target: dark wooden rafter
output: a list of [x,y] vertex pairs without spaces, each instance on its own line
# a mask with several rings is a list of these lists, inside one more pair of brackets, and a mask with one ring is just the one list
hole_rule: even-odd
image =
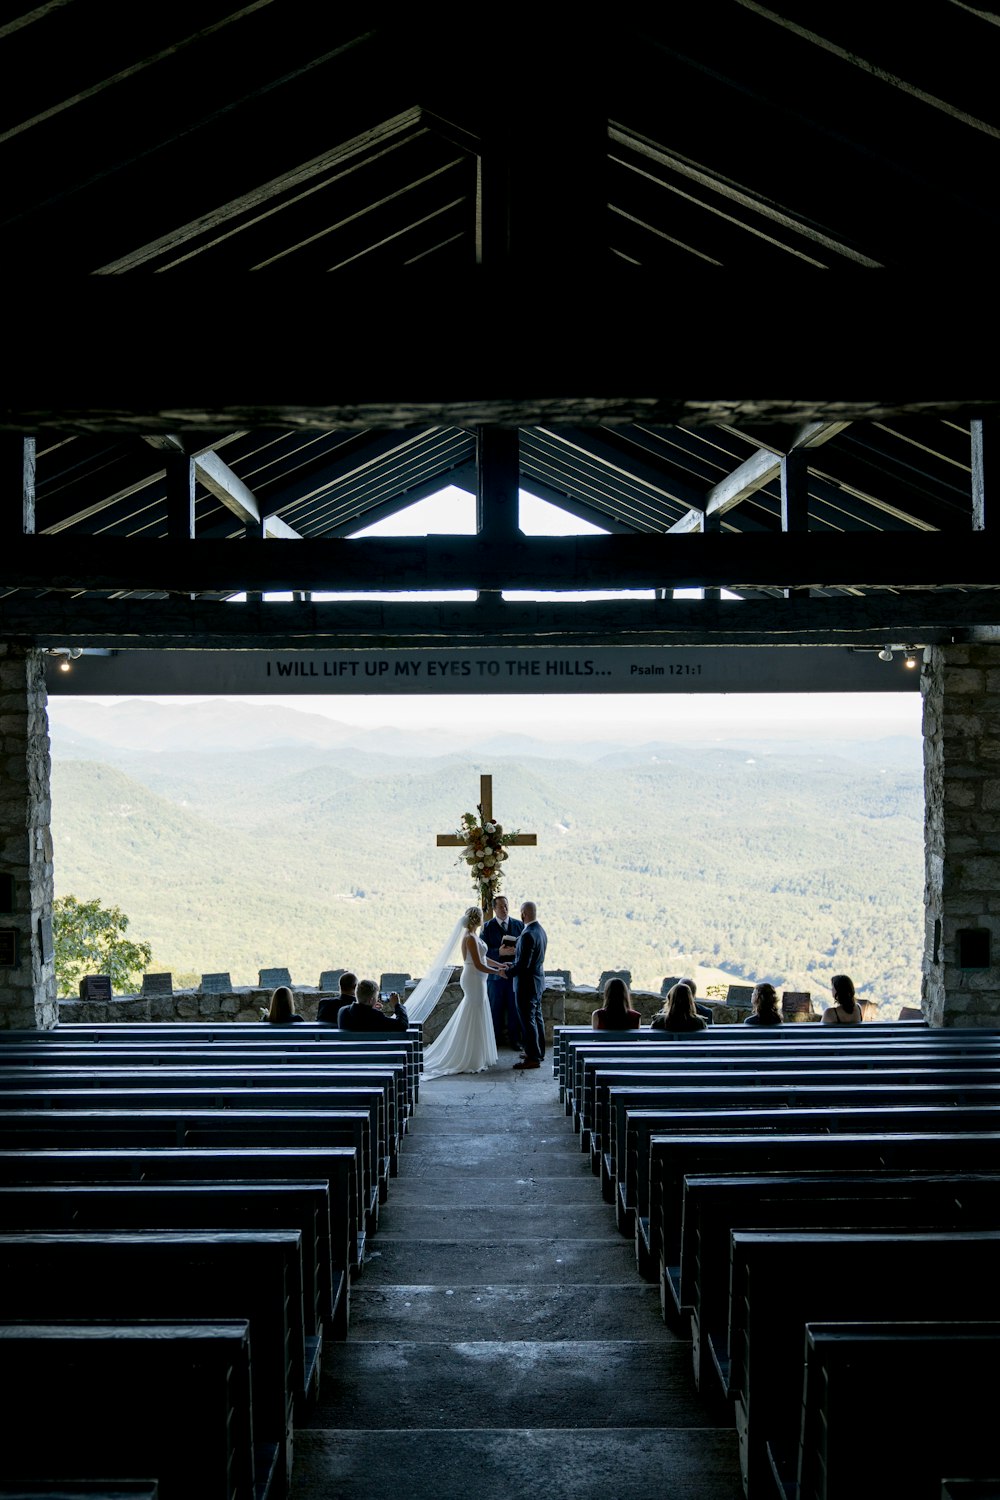
[[997,582],[994,558],[973,535],[873,533],[861,549],[852,534],[735,533],[724,530],[718,535],[638,534],[565,537],[515,537],[501,549],[482,537],[451,536],[422,539],[310,539],[307,546],[291,547],[200,540],[195,546],[133,539],[41,536],[13,539],[0,558],[0,587],[174,591],[304,590],[551,589],[555,582],[561,591],[602,588],[726,587],[993,588]]
[[166,454],[166,486],[167,536],[172,541],[191,540],[195,534],[195,460],[180,451]]
[[996,592],[961,595],[924,591],[897,598],[886,593],[858,599],[726,600],[617,600],[600,603],[504,602],[494,598],[473,603],[384,603],[375,601],[234,603],[200,600],[69,600],[50,595],[42,599],[0,598],[0,639],[37,646],[68,643],[100,649],[228,647],[265,650],[342,648],[371,649],[390,647],[468,649],[492,644],[529,647],[649,645],[854,645],[881,648],[887,639],[916,645],[988,635],[1000,628],[1000,603]]
[[[694,509],[670,528],[673,533],[703,530],[703,518],[714,513],[723,514],[780,475],[782,458],[769,448],[759,450],[725,478],[717,483],[707,495],[702,510]],[[818,448],[838,435],[849,424],[844,421],[807,423],[792,436],[787,450]]]
[[480,427],[476,434],[477,474],[477,534],[486,541],[500,547],[506,546],[519,536],[519,432],[515,429]]
[[36,441],[34,437],[9,435],[0,439],[0,456],[2,460],[4,504],[2,510],[2,529],[8,536],[17,537],[33,534],[36,528],[36,501],[35,488],[36,466]]
[[994,523],[986,499],[988,476],[992,469],[1000,470],[1000,426],[995,419],[987,420],[975,420],[970,424],[971,444],[972,526],[974,531],[987,531]]
[[655,464],[638,452],[626,455],[619,451],[612,440],[599,430],[574,428],[553,429],[541,428],[532,429],[534,439],[550,437],[567,450],[571,456],[578,454],[583,458],[587,467],[594,467],[600,472],[608,473],[640,489],[648,490],[656,503],[672,502],[692,508],[702,508],[705,495],[683,479],[673,474],[664,466]]
[[[801,534],[809,530],[808,454],[806,449],[799,447],[782,456],[780,476],[781,500],[781,519],[782,531]],[[788,590],[789,595],[798,591]]]

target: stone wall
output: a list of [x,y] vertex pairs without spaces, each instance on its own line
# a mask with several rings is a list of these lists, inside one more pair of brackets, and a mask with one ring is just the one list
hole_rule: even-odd
[[[1000,831],[1000,646],[959,645],[927,649],[921,683],[924,701],[925,872],[925,937],[922,980],[922,1007],[931,1025],[990,1026],[1000,1025],[1000,861],[996,852]],[[985,965],[973,950],[978,942],[990,944]]]
[[13,878],[12,911],[0,912],[0,930],[16,933],[17,962],[0,969],[0,1028],[50,1028],[57,1019],[54,960],[52,943],[53,853],[51,834],[50,767],[46,693],[42,654],[0,644],[0,872]]
[[[157,1021],[172,1022],[204,1021],[217,1023],[258,1021],[271,996],[270,988],[243,987],[226,992],[204,994],[199,990],[178,990],[171,996],[121,996],[108,1001],[59,1000],[59,1018],[61,1022]],[[551,988],[544,992],[542,1005],[547,1038],[551,1041],[554,1025],[588,1025],[601,999],[595,988],[583,987],[566,990]],[[424,1040],[429,1043],[439,1034],[461,1001],[461,990],[458,982],[446,987],[433,1013],[424,1024]],[[329,992],[294,987],[296,1009],[308,1020],[315,1019],[318,1002]],[[662,1006],[662,996],[651,992],[632,991],[633,1006],[640,1010],[645,1026]],[[713,1003],[716,1024],[738,1024],[749,1014],[749,1009]]]

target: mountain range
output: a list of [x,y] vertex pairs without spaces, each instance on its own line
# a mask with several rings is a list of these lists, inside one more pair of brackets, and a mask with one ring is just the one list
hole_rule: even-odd
[[455,831],[461,814],[476,807],[480,771],[493,772],[496,816],[538,836],[538,848],[511,850],[505,885],[513,901],[533,897],[549,935],[549,963],[592,985],[604,969],[629,968],[636,986],[659,989],[662,978],[698,965],[743,983],[759,979],[824,995],[832,971],[852,972],[860,991],[895,1012],[919,997],[923,862],[921,742],[903,738],[833,743],[742,740],[710,745],[533,740],[529,736],[399,728],[364,731],[317,714],[227,700],[165,705],[136,700],[109,706],[66,697],[50,704],[57,892],[119,905],[130,918],[129,935],[153,943],[152,967],[182,978],[223,970],[237,983],[254,983],[261,966],[288,966],[296,983],[315,984],[323,968],[420,973],[474,889],[452,851],[435,847],[435,834]]

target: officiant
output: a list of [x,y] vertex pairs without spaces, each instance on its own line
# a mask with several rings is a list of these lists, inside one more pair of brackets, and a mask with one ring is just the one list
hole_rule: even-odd
[[[521,1047],[522,1027],[516,1003],[513,980],[508,977],[491,973],[486,981],[495,1036],[498,1046],[507,1041],[512,1048]],[[510,962],[513,958],[517,938],[524,926],[520,920],[510,917],[507,897],[497,894],[492,901],[493,915],[482,928],[482,937],[487,947],[487,957],[496,962]]]

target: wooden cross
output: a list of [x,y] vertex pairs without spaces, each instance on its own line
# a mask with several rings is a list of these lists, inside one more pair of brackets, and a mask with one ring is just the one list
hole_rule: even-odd
[[[480,801],[478,809],[482,823],[493,821],[492,776],[483,774],[480,778]],[[463,848],[469,840],[463,835],[439,834],[436,839],[437,847]],[[492,883],[483,881],[480,886],[485,921],[492,915],[492,902],[493,888]],[[537,846],[537,835],[533,833],[521,833],[510,839],[510,844],[518,846]]]

